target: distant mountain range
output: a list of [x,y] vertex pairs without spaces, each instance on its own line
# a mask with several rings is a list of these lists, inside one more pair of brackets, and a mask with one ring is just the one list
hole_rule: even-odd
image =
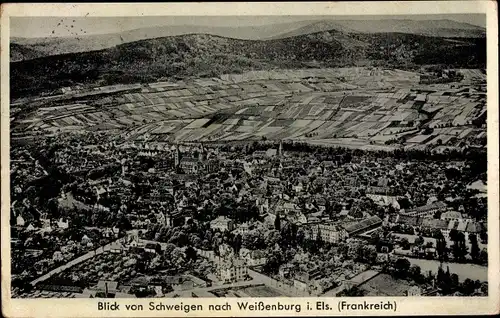
[[381,33],[402,33],[438,37],[485,38],[486,30],[481,27],[451,20],[426,20],[422,21],[408,20],[388,20],[333,20],[305,21],[259,26],[233,27],[214,27],[181,25],[183,26],[164,26],[139,29],[110,34],[96,35],[90,35],[75,37],[11,38],[11,45],[10,54],[12,62],[33,59],[53,55],[93,51],[111,48],[121,44],[150,39],[191,34],[205,34],[243,40],[275,40],[333,30],[342,32],[344,34],[364,33],[368,34]]

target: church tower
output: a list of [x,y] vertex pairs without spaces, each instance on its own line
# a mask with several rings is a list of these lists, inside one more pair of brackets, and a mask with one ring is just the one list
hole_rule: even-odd
[[281,158],[283,155],[283,144],[282,140],[280,140],[278,152],[278,156]]
[[201,143],[201,148],[199,158],[201,162],[204,162],[205,161],[207,156],[206,155],[206,150],[203,143]]

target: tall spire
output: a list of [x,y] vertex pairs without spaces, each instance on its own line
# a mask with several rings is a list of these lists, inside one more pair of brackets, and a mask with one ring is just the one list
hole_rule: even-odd
[[278,156],[281,157],[282,157],[283,153],[283,144],[282,140],[280,140],[278,152]]
[[200,153],[199,157],[202,162],[206,159],[206,150],[204,146],[203,142],[201,142],[201,146]]
[[180,154],[179,147],[176,143],[175,148],[175,152],[174,157],[175,163],[175,167],[178,167],[180,163]]

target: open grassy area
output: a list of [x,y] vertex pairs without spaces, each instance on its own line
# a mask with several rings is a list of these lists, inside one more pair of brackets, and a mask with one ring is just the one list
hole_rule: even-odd
[[280,297],[285,296],[276,290],[264,285],[262,286],[258,286],[250,287],[242,289],[242,291],[252,297]]

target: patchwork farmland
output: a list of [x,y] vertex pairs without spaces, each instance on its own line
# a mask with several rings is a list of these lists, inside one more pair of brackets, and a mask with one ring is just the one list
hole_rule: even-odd
[[35,101],[13,101],[18,112],[12,114],[12,138],[25,138],[29,133],[46,134],[70,131],[116,131],[123,141],[144,140],[178,142],[204,141],[209,142],[224,142],[250,140],[277,140],[288,139],[328,145],[344,145],[369,148],[390,148],[461,147],[465,144],[482,146],[485,140],[486,96],[484,74],[478,70],[457,70],[465,75],[461,83],[420,84],[420,74],[405,71],[374,68],[339,68],[268,71],[257,71],[241,74],[223,75],[219,78],[195,79],[182,81],[100,87],[92,89],[68,89],[62,95],[40,98]]

